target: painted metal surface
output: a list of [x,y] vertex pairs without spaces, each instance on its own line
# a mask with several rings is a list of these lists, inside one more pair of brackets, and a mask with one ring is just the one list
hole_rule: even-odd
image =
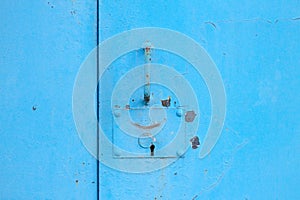
[[[163,41],[167,41],[166,45],[177,45],[169,38],[156,38],[151,34],[142,36],[151,42],[151,62],[145,63],[145,40],[139,43],[141,47],[116,57],[103,73],[99,84],[100,116],[100,125],[111,146],[100,145],[104,153],[109,152],[108,162],[113,162],[113,168],[103,161],[97,171],[97,161],[91,154],[98,149],[89,149],[74,123],[73,116],[72,100],[83,61],[97,45],[97,1],[1,1],[0,24],[0,98],[0,153],[0,199],[96,199],[99,188],[99,199],[294,199],[300,199],[298,187],[300,176],[297,167],[300,163],[299,108],[300,96],[297,92],[300,84],[299,56],[300,46],[298,42],[300,33],[300,5],[298,1],[281,2],[267,1],[234,1],[226,2],[216,1],[202,2],[194,0],[186,1],[115,1],[101,0],[99,6],[100,16],[98,33],[101,43],[116,35],[136,28],[157,27],[179,32],[191,38],[206,50],[217,67],[225,87],[226,97],[226,118],[219,140],[207,156],[198,157],[204,145],[211,118],[213,103],[208,81],[214,81],[214,75],[208,80],[194,68],[193,63],[175,53],[164,50]],[[110,48],[102,58],[114,57],[118,51],[134,46],[133,41],[124,39],[113,45],[115,49]],[[190,86],[199,105],[199,111],[180,106],[185,100],[179,89],[185,89],[186,97],[191,96]],[[173,143],[181,126],[186,127],[195,122],[199,123],[195,134],[190,134],[195,128],[186,128],[176,147],[166,151],[161,149]],[[132,119],[132,126],[124,125],[125,117]],[[150,87],[145,87],[145,78],[150,74]],[[150,94],[150,101],[145,105],[145,93]],[[97,74],[97,64],[93,63],[92,73]],[[82,82],[96,82],[97,76]],[[90,129],[96,134],[97,127],[93,124]],[[184,142],[188,147],[187,151],[180,148]],[[157,166],[164,162],[169,163],[162,168]],[[183,49],[187,54],[195,49]],[[142,129],[140,137],[133,135]],[[93,102],[89,104],[96,114]],[[182,84],[173,87],[173,82]],[[151,82],[161,82],[165,81],[163,85]],[[97,186],[97,175],[101,177]],[[189,86],[182,86],[186,80]],[[96,141],[93,134],[91,140]]]
[[[300,197],[297,188],[299,173],[296,168],[299,163],[299,124],[297,120],[299,116],[299,95],[294,93],[299,85],[299,45],[295,42],[299,37],[300,27],[297,20],[299,16],[299,5],[298,1],[282,2],[266,1],[262,2],[254,1],[225,2],[215,1],[206,2],[192,1],[180,1],[176,3],[169,1],[138,1],[128,7],[128,2],[114,2],[102,1],[101,10],[101,26],[100,31],[102,41],[114,35],[133,28],[150,27],[162,27],[181,32],[193,38],[205,48],[213,59],[221,73],[225,85],[227,100],[227,113],[225,125],[221,138],[209,156],[202,160],[198,158],[199,148],[195,150],[189,149],[185,156],[164,169],[146,174],[130,174],[114,171],[104,166],[100,169],[101,179],[102,198],[119,199],[131,199],[135,198],[152,199],[296,199]],[[202,140],[209,121],[210,108],[209,95],[206,90],[203,81],[192,68],[177,57],[161,51],[152,51],[152,61],[174,67],[192,83],[193,88],[199,88],[196,93],[203,113],[200,117],[200,127],[198,134]],[[143,62],[142,53],[138,52],[125,56],[116,61],[113,75],[116,80],[127,72],[128,68],[135,66]],[[117,145],[131,150],[131,146],[118,141]],[[155,47],[155,41],[150,41]]]
[[1,164],[0,171],[0,199],[96,199],[97,194],[96,175],[96,161],[83,147],[77,135],[72,114],[72,95],[74,82],[79,67],[86,55],[96,44],[96,27],[95,23],[96,3],[92,1],[87,2],[67,1],[11,1],[5,0],[0,3],[0,87],[0,150],[1,154],[0,159]]

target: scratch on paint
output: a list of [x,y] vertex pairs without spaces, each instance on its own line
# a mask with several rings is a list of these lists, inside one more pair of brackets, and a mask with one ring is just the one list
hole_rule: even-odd
[[204,23],[206,24],[210,24],[211,25],[216,29],[217,28],[215,23],[211,22],[212,21],[208,21]]
[[207,21],[203,23],[210,24],[216,28],[216,24],[214,23],[232,23],[249,22],[259,22],[257,21],[266,22],[271,24],[273,23],[275,24],[279,22],[280,21],[287,21],[294,20],[292,21],[300,20],[300,17],[295,17],[291,18],[278,18],[274,20],[270,19],[260,18],[254,18],[244,19],[240,19],[234,20],[236,19],[219,20],[214,22],[210,21]]
[[231,167],[232,166],[233,158],[237,151],[238,151],[242,148],[249,142],[248,139],[246,139],[234,149],[232,155],[228,161],[226,161],[226,167],[220,175],[215,182],[208,186],[200,190],[199,195],[203,193],[204,192],[205,192],[209,191],[213,189],[219,184]]

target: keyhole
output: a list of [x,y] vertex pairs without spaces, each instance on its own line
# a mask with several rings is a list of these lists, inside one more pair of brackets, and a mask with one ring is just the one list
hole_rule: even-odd
[[151,154],[149,155],[154,156],[154,153],[155,145],[153,144],[150,145],[150,150]]

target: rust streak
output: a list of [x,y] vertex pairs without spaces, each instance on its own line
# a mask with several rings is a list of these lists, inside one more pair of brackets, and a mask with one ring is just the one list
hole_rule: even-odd
[[144,126],[137,123],[132,123],[133,125],[141,129],[147,130],[155,128],[160,126],[161,124],[162,123],[158,123],[147,126]]

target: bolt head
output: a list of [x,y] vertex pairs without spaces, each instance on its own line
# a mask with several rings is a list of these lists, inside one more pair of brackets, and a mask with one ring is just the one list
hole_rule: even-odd
[[180,117],[183,115],[183,110],[182,109],[178,109],[176,113],[177,116]]

